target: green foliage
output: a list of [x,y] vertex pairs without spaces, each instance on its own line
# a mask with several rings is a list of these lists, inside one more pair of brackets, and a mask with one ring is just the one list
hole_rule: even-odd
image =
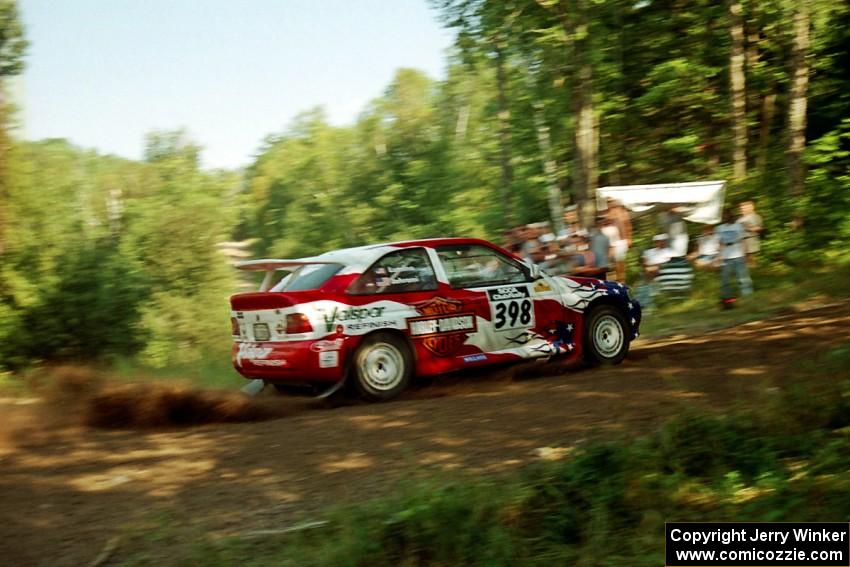
[[235,287],[234,274],[216,245],[229,237],[236,219],[233,187],[238,183],[234,174],[204,173],[198,167],[198,148],[187,142],[182,132],[152,134],[149,140],[148,163],[137,163],[82,151],[61,140],[16,144],[9,179],[9,228],[0,266],[0,367],[15,367],[43,360],[105,358],[138,354],[147,365],[197,360],[203,352],[226,344],[228,309],[226,297]]
[[12,314],[17,320],[0,348],[0,357],[12,363],[51,359],[95,359],[110,354],[133,354],[144,340],[137,326],[140,316],[140,306],[144,300],[146,292],[143,275],[136,265],[121,256],[111,242],[98,243],[84,243],[71,249],[64,257],[56,279],[40,289],[36,300]]
[[28,47],[28,42],[25,37],[23,27],[17,9],[17,2],[13,0],[0,0],[0,77],[20,74],[23,69],[23,58]]
[[844,119],[835,128],[813,142],[807,151],[807,161],[810,167],[807,183],[807,193],[798,206],[805,212],[806,235],[810,243],[820,245],[838,241],[846,243],[850,237],[850,158],[850,117]]

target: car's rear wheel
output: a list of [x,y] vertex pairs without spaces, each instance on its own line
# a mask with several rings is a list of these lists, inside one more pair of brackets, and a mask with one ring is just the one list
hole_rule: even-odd
[[613,365],[622,362],[628,354],[630,343],[626,319],[622,311],[611,305],[601,305],[591,310],[586,320],[584,339],[584,349],[586,361],[593,364]]
[[390,333],[376,333],[366,337],[356,351],[352,361],[352,370],[355,388],[362,397],[374,401],[384,401],[394,398],[407,388],[411,379],[413,368],[413,360],[409,347],[403,339]]

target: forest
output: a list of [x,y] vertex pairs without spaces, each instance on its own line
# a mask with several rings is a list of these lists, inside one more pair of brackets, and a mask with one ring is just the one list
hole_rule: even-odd
[[[137,359],[153,367],[197,360],[213,350],[224,359],[229,336],[227,295],[237,289],[238,281],[223,247],[242,242],[253,257],[297,257],[340,247],[413,237],[474,236],[499,240],[504,231],[519,224],[547,220],[558,223],[563,206],[592,201],[597,186],[727,179],[727,203],[753,199],[767,222],[765,252],[768,262],[803,263],[850,240],[850,2],[827,0],[432,0],[435,17],[457,34],[444,78],[431,78],[416,69],[403,68],[350,126],[332,126],[321,108],[305,109],[282,131],[269,131],[251,162],[234,171],[202,169],[203,142],[180,129],[150,132],[141,161],[102,154],[60,138],[28,142],[16,137],[16,107],[0,87],[0,370],[15,370],[43,361]],[[29,49],[16,2],[0,0],[0,75],[4,81],[24,71]]]

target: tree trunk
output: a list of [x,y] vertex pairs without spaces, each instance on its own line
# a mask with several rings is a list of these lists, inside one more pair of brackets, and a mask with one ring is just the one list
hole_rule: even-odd
[[8,118],[5,97],[5,86],[4,77],[0,76],[0,256],[4,253],[6,247],[7,215],[10,193],[9,189],[8,168],[7,162],[11,143],[9,137],[7,129],[8,124],[7,120]]
[[573,32],[575,39],[573,43],[574,60],[578,62],[578,70],[575,74],[573,91],[575,114],[575,153],[576,157],[573,177],[577,200],[581,204],[580,211],[582,224],[589,225],[591,220],[587,218],[596,212],[595,193],[598,182],[598,122],[595,116],[593,98],[593,70],[591,60],[587,7],[585,0],[577,0],[576,5],[577,24]]
[[733,180],[738,181],[745,179],[747,174],[747,160],[746,87],[744,67],[744,31],[741,0],[731,0],[729,7],[730,17],[731,50],[730,63],[730,84],[733,120]]
[[775,92],[775,86],[771,85],[770,90],[767,95],[763,97],[762,102],[759,138],[759,148],[756,166],[761,176],[764,176],[767,171],[767,160],[769,152],[770,134],[773,118],[775,113],[777,96]]
[[542,104],[535,104],[535,125],[537,132],[538,144],[543,163],[543,167],[548,189],[548,201],[554,232],[559,233],[563,228],[563,211],[562,196],[557,176],[557,163],[552,155],[549,129],[545,121],[544,110]]
[[807,94],[809,70],[808,61],[810,16],[809,11],[809,0],[798,0],[794,16],[794,36],[792,58],[792,81],[790,97],[789,118],[789,143],[787,154],[790,183],[789,190],[792,195],[802,195],[805,190],[805,167],[803,161],[803,154],[806,143]]
[[496,39],[495,53],[496,57],[496,67],[498,98],[499,137],[500,153],[501,177],[500,189],[503,217],[507,227],[512,227],[514,223],[514,215],[512,199],[512,192],[513,174],[510,143],[510,114],[507,95],[507,81],[505,71],[505,64],[503,48]]

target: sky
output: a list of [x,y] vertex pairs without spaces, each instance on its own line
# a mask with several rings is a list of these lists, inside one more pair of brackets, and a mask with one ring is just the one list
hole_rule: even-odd
[[247,166],[267,135],[283,131],[294,116],[321,104],[333,125],[351,124],[370,100],[381,95],[400,66],[420,69],[436,80],[445,76],[446,55],[454,34],[440,26],[437,12],[422,0],[19,0],[19,9],[31,44],[25,74],[19,82],[24,136],[28,139],[65,138],[80,146],[133,159],[142,158],[145,134],[153,130],[185,128],[192,140],[203,146],[204,168]]

